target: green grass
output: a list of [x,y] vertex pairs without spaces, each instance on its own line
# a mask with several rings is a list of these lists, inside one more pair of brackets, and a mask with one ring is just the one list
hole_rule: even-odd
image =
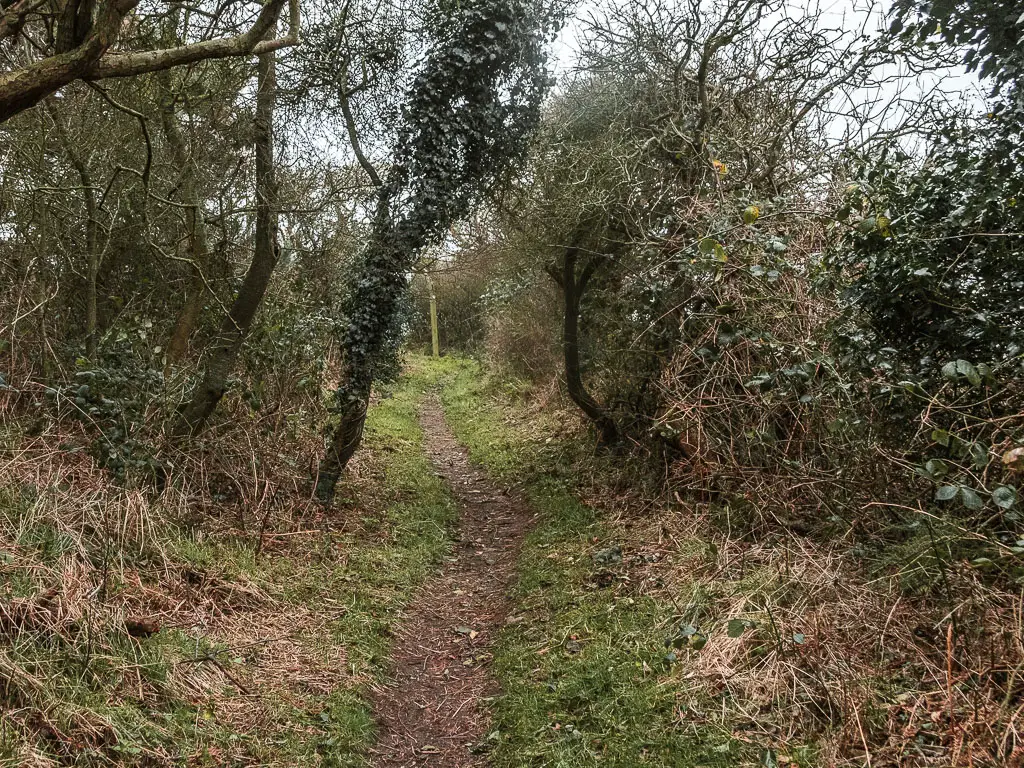
[[[614,543],[611,531],[595,511],[580,503],[565,472],[567,454],[579,449],[547,441],[535,418],[525,419],[508,397],[494,397],[476,362],[447,357],[428,365],[443,382],[443,401],[454,434],[469,447],[470,455],[498,481],[521,484],[540,518],[525,543],[515,595],[519,618],[499,636],[494,668],[504,693],[494,702],[494,731],[489,735],[494,766],[543,766],[553,768],[593,766],[730,766],[758,760],[755,752],[723,730],[700,722],[700,710],[721,708],[721,701],[695,700],[686,694],[678,666],[667,663],[664,641],[674,627],[675,607],[647,597],[631,597],[595,584],[595,573],[604,570],[592,556]],[[544,467],[562,468],[553,473]]]
[[[456,507],[443,481],[436,475],[423,449],[423,435],[417,419],[417,406],[431,383],[422,373],[413,370],[369,412],[364,439],[364,449],[377,458],[372,491],[383,496],[370,510],[359,505],[360,524],[357,532],[319,541],[320,549],[295,570],[295,562],[280,562],[273,579],[283,585],[288,601],[307,606],[322,598],[344,603],[346,609],[335,625],[337,637],[345,644],[353,673],[359,677],[379,677],[389,648],[391,630],[400,612],[420,583],[433,571],[450,548],[450,531],[457,518]],[[339,496],[352,492],[351,486],[339,488]]]
[[[312,644],[344,648],[347,679],[353,681],[326,695],[306,695],[301,707],[282,699],[268,703],[266,728],[235,731],[223,723],[217,707],[231,705],[232,690],[222,691],[205,702],[182,699],[168,682],[173,671],[197,657],[211,657],[238,676],[249,662],[245,651],[215,641],[194,628],[166,629],[139,641],[97,624],[96,630],[49,637],[30,632],[0,638],[0,709],[16,706],[44,713],[62,733],[82,733],[84,723],[98,722],[114,734],[103,743],[79,748],[63,765],[172,765],[361,766],[374,733],[365,688],[383,676],[395,622],[420,583],[434,570],[450,548],[450,530],[457,514],[454,503],[425,456],[416,408],[433,379],[430,372],[413,370],[369,412],[361,461],[363,480],[343,484],[341,508],[321,535],[297,537],[289,547],[256,555],[254,539],[198,527],[185,529],[173,521],[157,520],[143,552],[115,552],[118,567],[192,568],[228,585],[245,583],[283,606],[294,606],[329,618],[326,633],[308,639]],[[44,591],[59,574],[59,566],[81,546],[86,560],[100,562],[89,535],[68,536],[76,523],[46,518],[54,505],[38,508],[16,488],[0,488],[0,566],[4,565],[4,540],[32,556],[26,568],[8,568],[3,574],[7,597],[31,596]],[[29,748],[55,759],[60,747],[36,730],[11,728],[6,721],[0,732],[0,766],[21,765]],[[43,689],[19,691],[16,703],[4,683],[6,662],[44,682]],[[137,670],[141,686],[149,691],[144,701],[132,695],[125,670]],[[121,573],[111,573],[108,600],[119,595]]]
[[[628,557],[638,550],[626,531],[578,500],[576,471],[582,468],[612,482],[630,482],[630,468],[615,457],[582,461],[589,449],[583,441],[551,438],[558,426],[553,417],[529,411],[516,402],[517,386],[493,383],[472,360],[412,358],[403,379],[371,409],[359,461],[361,479],[343,484],[341,509],[309,527],[324,530],[257,553],[253,537],[202,525],[186,528],[153,512],[147,547],[115,553],[117,567],[149,572],[191,568],[222,584],[253,587],[283,609],[302,609],[328,619],[324,629],[303,636],[320,647],[344,649],[347,681],[330,694],[270,702],[265,728],[232,730],[221,715],[233,703],[231,687],[206,701],[182,698],[171,681],[188,659],[208,657],[241,674],[251,662],[246,652],[187,627],[162,631],[139,642],[116,632],[39,637],[29,633],[0,645],[0,704],[8,706],[5,676],[8,661],[45,683],[16,706],[46,712],[56,727],[72,734],[93,720],[109,726],[117,738],[75,754],[73,765],[139,765],[168,763],[173,765],[362,766],[374,733],[365,688],[382,680],[399,612],[449,551],[456,506],[427,459],[415,411],[426,392],[439,386],[452,430],[497,483],[522,488],[537,516],[520,559],[513,619],[498,637],[493,668],[503,691],[493,702],[493,728],[486,741],[494,768],[621,766],[710,767],[759,764],[764,753],[719,725],[723,710],[738,711],[735,703],[686,681],[688,650],[669,661],[665,641],[680,626],[680,603],[714,613],[715,596],[703,594],[707,581],[684,582],[673,602],[663,591],[641,592],[627,584],[631,564],[599,563],[594,555],[621,542]],[[70,557],[98,563],[96,534],[75,531],[76,519],[47,520],[34,492],[0,487],[0,563],[8,597],[39,595]],[[43,753],[55,758],[55,747],[34,733],[14,730],[6,722],[0,729],[0,766],[20,764],[27,738]],[[751,569],[738,589],[754,594],[765,588],[767,575]],[[108,585],[109,600],[129,591],[130,581],[115,569]],[[709,543],[695,537],[678,543],[680,555],[707,550]],[[31,552],[29,567],[13,567],[6,546],[24,561]],[[127,678],[149,693],[141,700]],[[813,763],[808,753],[796,758],[802,766]]]

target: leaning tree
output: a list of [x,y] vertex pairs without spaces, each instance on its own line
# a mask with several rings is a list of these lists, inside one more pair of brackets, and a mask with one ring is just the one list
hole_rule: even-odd
[[342,471],[360,444],[372,384],[394,372],[400,308],[408,287],[408,275],[424,247],[442,241],[450,227],[501,181],[524,154],[528,137],[538,122],[542,97],[549,82],[543,43],[555,24],[555,13],[541,0],[485,0],[437,8],[428,24],[432,40],[420,70],[410,86],[402,113],[402,124],[388,170],[380,176],[369,240],[358,259],[345,302],[346,327],[341,340],[341,372],[333,403],[337,417],[317,476],[316,495],[329,502]]

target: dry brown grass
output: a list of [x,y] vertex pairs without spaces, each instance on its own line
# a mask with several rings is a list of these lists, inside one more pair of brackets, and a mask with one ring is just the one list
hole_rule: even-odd
[[[609,511],[611,532],[625,552],[624,590],[675,606],[675,620],[693,624],[712,639],[698,652],[690,652],[667,683],[675,687],[681,721],[694,725],[716,724],[751,745],[776,747],[781,761],[798,745],[815,744],[816,764],[842,766],[1021,765],[1024,752],[1024,605],[1019,591],[986,584],[968,563],[949,563],[943,580],[948,592],[908,593],[902,581],[910,561],[873,573],[849,554],[851,541],[816,539],[779,529],[769,536],[730,535],[699,506],[666,502],[659,506],[594,484],[586,501]],[[729,619],[748,619],[752,626],[734,639],[726,631]],[[716,710],[707,701],[721,702]]]
[[[213,719],[210,726],[265,741],[296,725],[280,713],[289,707],[302,712],[352,683],[343,648],[329,627],[345,610],[328,598],[303,606],[292,605],[273,572],[260,573],[260,561],[274,561],[278,569],[301,568],[309,534],[344,524],[308,502],[308,472],[300,457],[313,449],[313,439],[282,444],[260,424],[238,424],[206,441],[198,451],[174,453],[168,464],[174,467],[162,494],[145,485],[117,484],[89,454],[90,435],[84,425],[56,422],[34,437],[12,435],[0,456],[0,693],[4,705],[5,740],[21,764],[43,766],[78,759],[121,763],[119,707],[164,711],[185,704]],[[170,747],[165,750],[142,749],[142,756],[156,766],[177,759]],[[202,750],[217,749],[211,727],[203,747],[202,723],[196,725]],[[241,740],[233,759],[254,760]],[[16,409],[7,403],[5,414],[15,416]]]
[[143,438],[166,472],[162,489],[145,470],[118,480],[91,457],[97,426],[36,409],[31,383],[0,397],[0,576],[0,701],[5,709],[0,738],[0,759],[31,765],[197,765],[268,766],[347,764],[366,751],[372,732],[365,690],[379,682],[399,611],[447,549],[453,504],[423,452],[415,408],[427,384],[413,375],[372,408],[363,452],[352,463],[337,506],[327,510],[309,501],[310,477],[322,441],[312,426],[325,416],[307,396],[252,412],[238,397],[225,399],[221,421],[182,450],[161,441],[159,412],[148,414]]

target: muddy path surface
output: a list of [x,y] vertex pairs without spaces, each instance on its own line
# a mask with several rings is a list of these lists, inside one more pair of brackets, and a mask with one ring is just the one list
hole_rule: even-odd
[[437,398],[429,397],[423,405],[420,419],[424,430],[426,449],[438,473],[449,483],[459,505],[459,522],[452,553],[439,572],[425,583],[406,610],[394,641],[389,684],[374,691],[372,701],[379,736],[370,763],[377,768],[416,766],[456,768],[487,765],[485,740],[489,729],[488,700],[499,692],[489,670],[494,637],[504,624],[510,607],[509,593],[516,577],[516,563],[532,516],[524,500],[513,493],[506,494],[469,462],[465,449],[452,436]]

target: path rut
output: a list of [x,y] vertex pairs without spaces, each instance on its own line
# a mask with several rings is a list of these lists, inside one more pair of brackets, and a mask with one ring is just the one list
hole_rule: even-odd
[[372,700],[379,736],[370,761],[377,768],[428,766],[439,768],[464,768],[487,765],[483,740],[490,729],[487,700],[499,691],[489,671],[492,643],[506,619],[510,605],[509,592],[515,578],[517,559],[532,518],[524,499],[496,488],[481,471],[471,465],[465,450],[450,433],[437,398],[429,398],[423,405],[420,417],[428,453],[439,475],[449,483],[459,505],[460,516],[453,551],[441,569],[419,591],[407,609],[396,636],[389,684],[375,691]]

